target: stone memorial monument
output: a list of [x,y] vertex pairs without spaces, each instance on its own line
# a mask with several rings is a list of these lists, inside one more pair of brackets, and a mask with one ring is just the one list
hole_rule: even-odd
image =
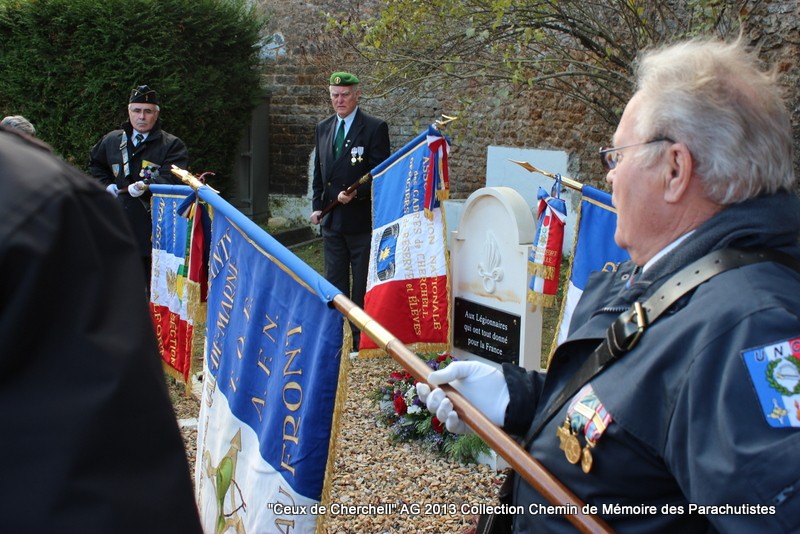
[[508,187],[486,187],[473,192],[464,204],[457,230],[452,232],[452,245],[450,258],[452,295],[452,351],[454,356],[461,359],[480,359],[498,365],[508,361],[532,370],[541,370],[541,345],[542,315],[540,309],[533,309],[526,299],[529,278],[528,271],[528,253],[534,239],[536,229],[535,220],[528,204],[517,191]]

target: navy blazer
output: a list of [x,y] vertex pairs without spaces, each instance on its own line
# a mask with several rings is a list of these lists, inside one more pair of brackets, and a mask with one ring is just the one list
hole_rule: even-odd
[[[333,141],[338,122],[336,113],[318,123],[315,133],[316,150],[314,160],[314,173],[312,185],[312,209],[316,211],[321,210],[337,197],[339,193],[347,188],[390,156],[390,143],[387,123],[383,120],[365,113],[358,108],[352,124],[346,135],[344,149],[337,159],[333,155]],[[368,233],[372,231],[371,216],[371,182],[358,187],[357,195],[349,204],[339,205],[328,213],[321,221],[321,225],[342,233]]]

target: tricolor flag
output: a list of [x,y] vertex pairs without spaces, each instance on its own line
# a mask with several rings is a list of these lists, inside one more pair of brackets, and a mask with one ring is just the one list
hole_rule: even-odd
[[194,342],[194,326],[205,319],[205,279],[203,266],[206,262],[203,225],[208,223],[208,215],[198,202],[193,200],[185,207],[191,189],[183,186],[151,185],[153,223],[150,309],[161,355],[167,372],[183,381],[190,388]]
[[[432,126],[372,170],[373,220],[372,246],[364,307],[365,312],[379,323],[387,326],[391,333],[413,351],[424,352],[445,351],[449,346],[449,295],[445,231],[440,200],[446,199],[449,191],[447,157],[449,150],[448,139]],[[367,356],[383,354],[368,336],[361,336],[360,355]]]
[[541,186],[538,191],[537,229],[534,242],[529,252],[528,270],[531,277],[528,292],[527,301],[533,305],[554,306],[558,290],[564,235],[564,230],[567,214],[566,202],[560,198],[560,191],[562,186],[561,175],[556,175],[555,182],[549,195]]
[[572,313],[584,289],[590,272],[613,268],[617,263],[629,259],[628,253],[616,245],[614,238],[617,214],[611,203],[611,195],[605,192],[584,184],[581,189],[582,196],[579,208],[577,228],[568,285],[562,304],[561,317],[553,350],[566,339],[569,330]]
[[198,503],[205,532],[322,532],[320,503],[324,503],[333,471],[336,430],[346,384],[347,358],[342,358],[344,315],[327,304],[340,292],[240,212],[203,185],[197,194],[214,209],[210,240],[207,330],[201,409],[199,417],[195,482]]

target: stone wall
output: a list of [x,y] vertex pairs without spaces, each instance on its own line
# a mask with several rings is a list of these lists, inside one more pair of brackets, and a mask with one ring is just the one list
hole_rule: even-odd
[[[369,113],[384,117],[389,123],[393,151],[403,145],[443,113],[463,117],[447,129],[453,141],[451,157],[451,193],[454,198],[464,198],[485,183],[487,146],[492,145],[562,150],[570,154],[569,175],[577,180],[604,188],[604,175],[596,156],[599,146],[610,144],[614,129],[581,106],[564,101],[556,95],[528,90],[516,93],[498,108],[479,101],[464,110],[458,104],[471,89],[465,86],[463,94],[419,96],[407,103],[383,99],[371,94],[368,73],[357,71],[355,60],[349,60],[346,51],[338,50],[326,26],[325,13],[381,5],[374,0],[363,0],[359,3],[335,0],[261,0],[272,15],[271,31],[279,38],[265,69],[264,83],[271,95],[270,195],[307,196],[309,167],[315,123],[332,113],[327,94],[327,78],[333,70],[352,70],[362,77],[362,108]],[[766,0],[753,17],[745,32],[746,38],[760,45],[763,57],[778,66],[787,92],[787,104],[793,116],[796,152],[800,154],[800,11],[797,0]],[[797,156],[794,167],[800,173]]]

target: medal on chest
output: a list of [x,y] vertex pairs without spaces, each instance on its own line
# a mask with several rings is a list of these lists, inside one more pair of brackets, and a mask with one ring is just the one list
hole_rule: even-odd
[[[559,448],[563,451],[568,462],[575,465],[580,462],[583,472],[588,474],[592,468],[594,460],[592,451],[603,434],[613,419],[599,400],[590,385],[586,385],[573,399],[568,407],[566,417],[562,425],[557,428],[556,435],[559,440]],[[581,436],[585,444],[581,445]]]
[[364,148],[365,147],[361,146],[351,148],[351,164],[354,165],[358,162],[362,162],[363,160]]

